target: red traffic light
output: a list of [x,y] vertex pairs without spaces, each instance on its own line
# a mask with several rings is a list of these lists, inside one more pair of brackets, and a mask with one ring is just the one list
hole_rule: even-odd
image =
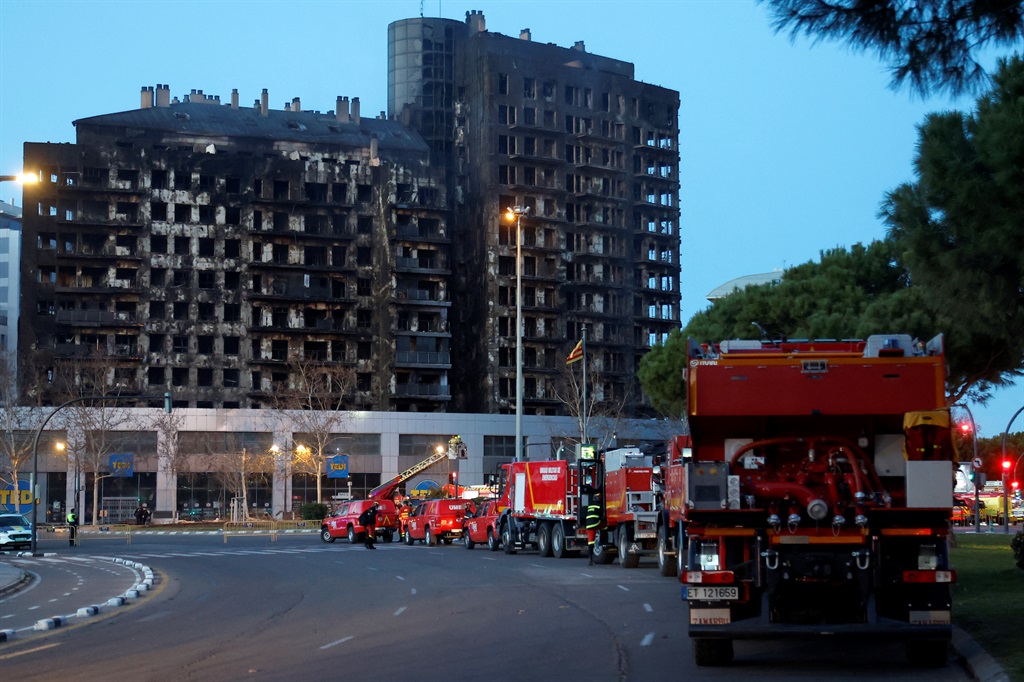
[[1015,490],[1019,488],[1019,482],[1015,480],[1011,483],[1012,488]]
[[971,426],[970,422],[961,422],[959,426],[960,430],[963,435],[969,435],[971,432]]
[[1004,471],[1008,471],[1011,467],[1011,464],[1009,460],[1005,459],[1002,462],[1002,467]]

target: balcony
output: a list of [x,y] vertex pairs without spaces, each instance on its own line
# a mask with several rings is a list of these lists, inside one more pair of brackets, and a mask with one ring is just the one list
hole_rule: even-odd
[[429,352],[407,351],[400,351],[396,353],[396,364],[403,365],[416,365],[433,367],[438,368],[451,368],[450,352]]

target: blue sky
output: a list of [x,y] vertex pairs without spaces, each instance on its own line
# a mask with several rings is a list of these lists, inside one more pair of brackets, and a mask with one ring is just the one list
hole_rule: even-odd
[[[770,271],[817,259],[820,250],[872,241],[885,233],[876,213],[886,191],[911,178],[917,126],[932,111],[970,108],[974,99],[915,98],[906,91],[891,91],[886,67],[872,55],[855,54],[840,44],[795,41],[771,31],[766,7],[749,0],[469,0],[465,3],[431,0],[0,0],[0,174],[21,170],[23,142],[74,142],[74,119],[138,108],[141,87],[165,83],[178,98],[194,89],[228,100],[237,87],[242,105],[250,105],[266,87],[274,109],[299,96],[304,109],[332,110],[337,96],[359,97],[364,117],[386,109],[387,23],[421,14],[463,20],[467,10],[483,10],[488,30],[514,36],[529,27],[533,40],[567,46],[583,40],[588,51],[634,63],[636,79],[680,91],[682,321],[708,305],[704,295],[720,284],[743,275]],[[1024,399],[1023,381],[984,406],[971,405],[983,437],[1000,434]],[[2,184],[0,198],[21,200],[12,184]],[[1012,430],[1024,430],[1024,417],[1018,417]]]

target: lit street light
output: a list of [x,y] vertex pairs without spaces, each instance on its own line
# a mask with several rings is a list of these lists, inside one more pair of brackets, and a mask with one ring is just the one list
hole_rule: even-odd
[[522,245],[521,222],[523,216],[528,214],[529,207],[514,206],[507,209],[505,215],[506,219],[510,222],[514,220],[516,224],[516,365],[515,446],[515,461],[522,461],[523,457],[522,436],[523,357],[522,344],[523,325],[522,320]]
[[38,179],[35,175],[23,173],[22,174],[12,175],[0,175],[0,182],[16,182],[22,185],[36,183]]

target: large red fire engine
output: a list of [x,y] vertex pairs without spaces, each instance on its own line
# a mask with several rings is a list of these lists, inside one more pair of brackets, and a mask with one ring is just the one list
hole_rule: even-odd
[[692,451],[678,445],[666,476],[666,514],[670,520],[662,524],[662,555],[677,551],[682,595],[688,604],[689,631],[698,665],[722,665],[732,660],[734,640],[817,635],[903,639],[912,662],[925,665],[944,665],[951,629],[951,586],[955,579],[948,548],[955,460],[944,393],[945,371],[941,335],[924,346],[905,335],[878,335],[863,341],[727,341],[712,347],[690,341],[685,375]]
[[582,446],[574,461],[557,460],[510,463],[502,467],[503,486],[499,498],[506,509],[498,521],[501,543],[507,554],[532,544],[542,556],[564,557],[577,554],[589,545],[584,519],[588,505],[597,505],[600,510],[600,522],[594,547],[594,563],[609,563],[617,554],[623,567],[636,567],[641,555],[656,553],[657,507],[656,491],[652,483],[652,456],[635,447],[613,449],[597,456],[591,446]]

